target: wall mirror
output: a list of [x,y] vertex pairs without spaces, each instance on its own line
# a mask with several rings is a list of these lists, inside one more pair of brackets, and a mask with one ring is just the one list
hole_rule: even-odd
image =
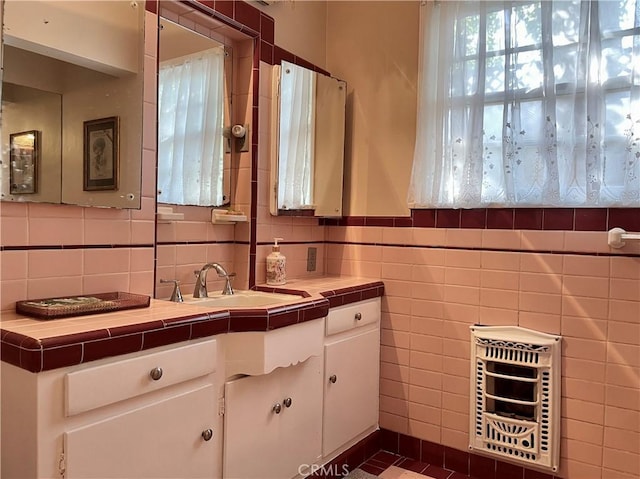
[[327,217],[342,216],[346,89],[345,82],[288,62],[283,61],[281,65],[275,65],[273,75],[272,156],[270,210],[273,215],[297,215]]
[[228,131],[231,123],[232,48],[165,18],[160,18],[159,44],[158,107],[158,202],[177,205],[216,206],[230,205],[231,175],[231,138]]
[[[25,0],[3,2],[2,59],[3,66],[2,101],[2,129],[1,200],[6,201],[43,202],[119,208],[140,208],[142,136],[144,38],[145,2],[77,1],[55,1]],[[35,132],[39,140],[32,149],[26,149],[15,141],[24,132]]]

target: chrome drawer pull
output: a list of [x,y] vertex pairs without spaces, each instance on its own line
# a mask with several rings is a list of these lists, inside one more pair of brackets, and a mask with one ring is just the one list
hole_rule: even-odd
[[213,430],[211,429],[207,429],[203,431],[201,435],[205,442],[206,441],[210,441],[213,437]]
[[277,403],[273,406],[272,411],[276,414],[280,414],[282,407],[280,403]]
[[163,371],[161,367],[155,367],[149,373],[151,378],[155,381],[159,380],[162,376],[163,375]]
[[330,382],[335,384],[337,381],[337,376],[334,374],[329,377],[329,380]]
[[355,319],[359,321],[360,320],[362,319],[362,314],[359,312],[358,311],[355,315]]
[[284,406],[288,408],[291,407],[292,403],[292,400],[289,396],[288,398],[284,399],[283,404],[284,402]]

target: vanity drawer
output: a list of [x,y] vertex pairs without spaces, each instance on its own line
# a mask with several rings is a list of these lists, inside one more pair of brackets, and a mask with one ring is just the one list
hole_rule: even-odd
[[326,322],[326,335],[328,336],[370,324],[377,323],[380,319],[380,298],[374,298],[347,305],[330,309]]
[[71,416],[192,379],[214,373],[216,366],[217,342],[213,340],[182,346],[129,359],[121,360],[69,373],[65,377],[65,396],[66,415]]

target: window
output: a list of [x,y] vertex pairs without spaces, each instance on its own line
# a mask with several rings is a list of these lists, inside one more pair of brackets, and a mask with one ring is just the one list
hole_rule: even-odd
[[409,198],[409,204],[413,207],[574,206],[640,206],[640,5],[635,0],[581,1],[553,1],[512,2],[456,1],[429,2],[423,7],[421,61],[417,136]]

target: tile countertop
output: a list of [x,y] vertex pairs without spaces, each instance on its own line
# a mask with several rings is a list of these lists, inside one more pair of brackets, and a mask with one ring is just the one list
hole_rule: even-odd
[[330,308],[384,295],[384,285],[381,281],[363,278],[337,277],[320,277],[306,280],[290,280],[282,286],[257,285],[257,290],[300,295],[300,301],[274,307],[213,309],[212,308],[152,299],[149,307],[107,313],[48,320],[38,320],[11,312],[3,312],[0,324],[0,354],[1,360],[32,372],[44,371],[199,338],[232,332],[267,331],[326,316]]

